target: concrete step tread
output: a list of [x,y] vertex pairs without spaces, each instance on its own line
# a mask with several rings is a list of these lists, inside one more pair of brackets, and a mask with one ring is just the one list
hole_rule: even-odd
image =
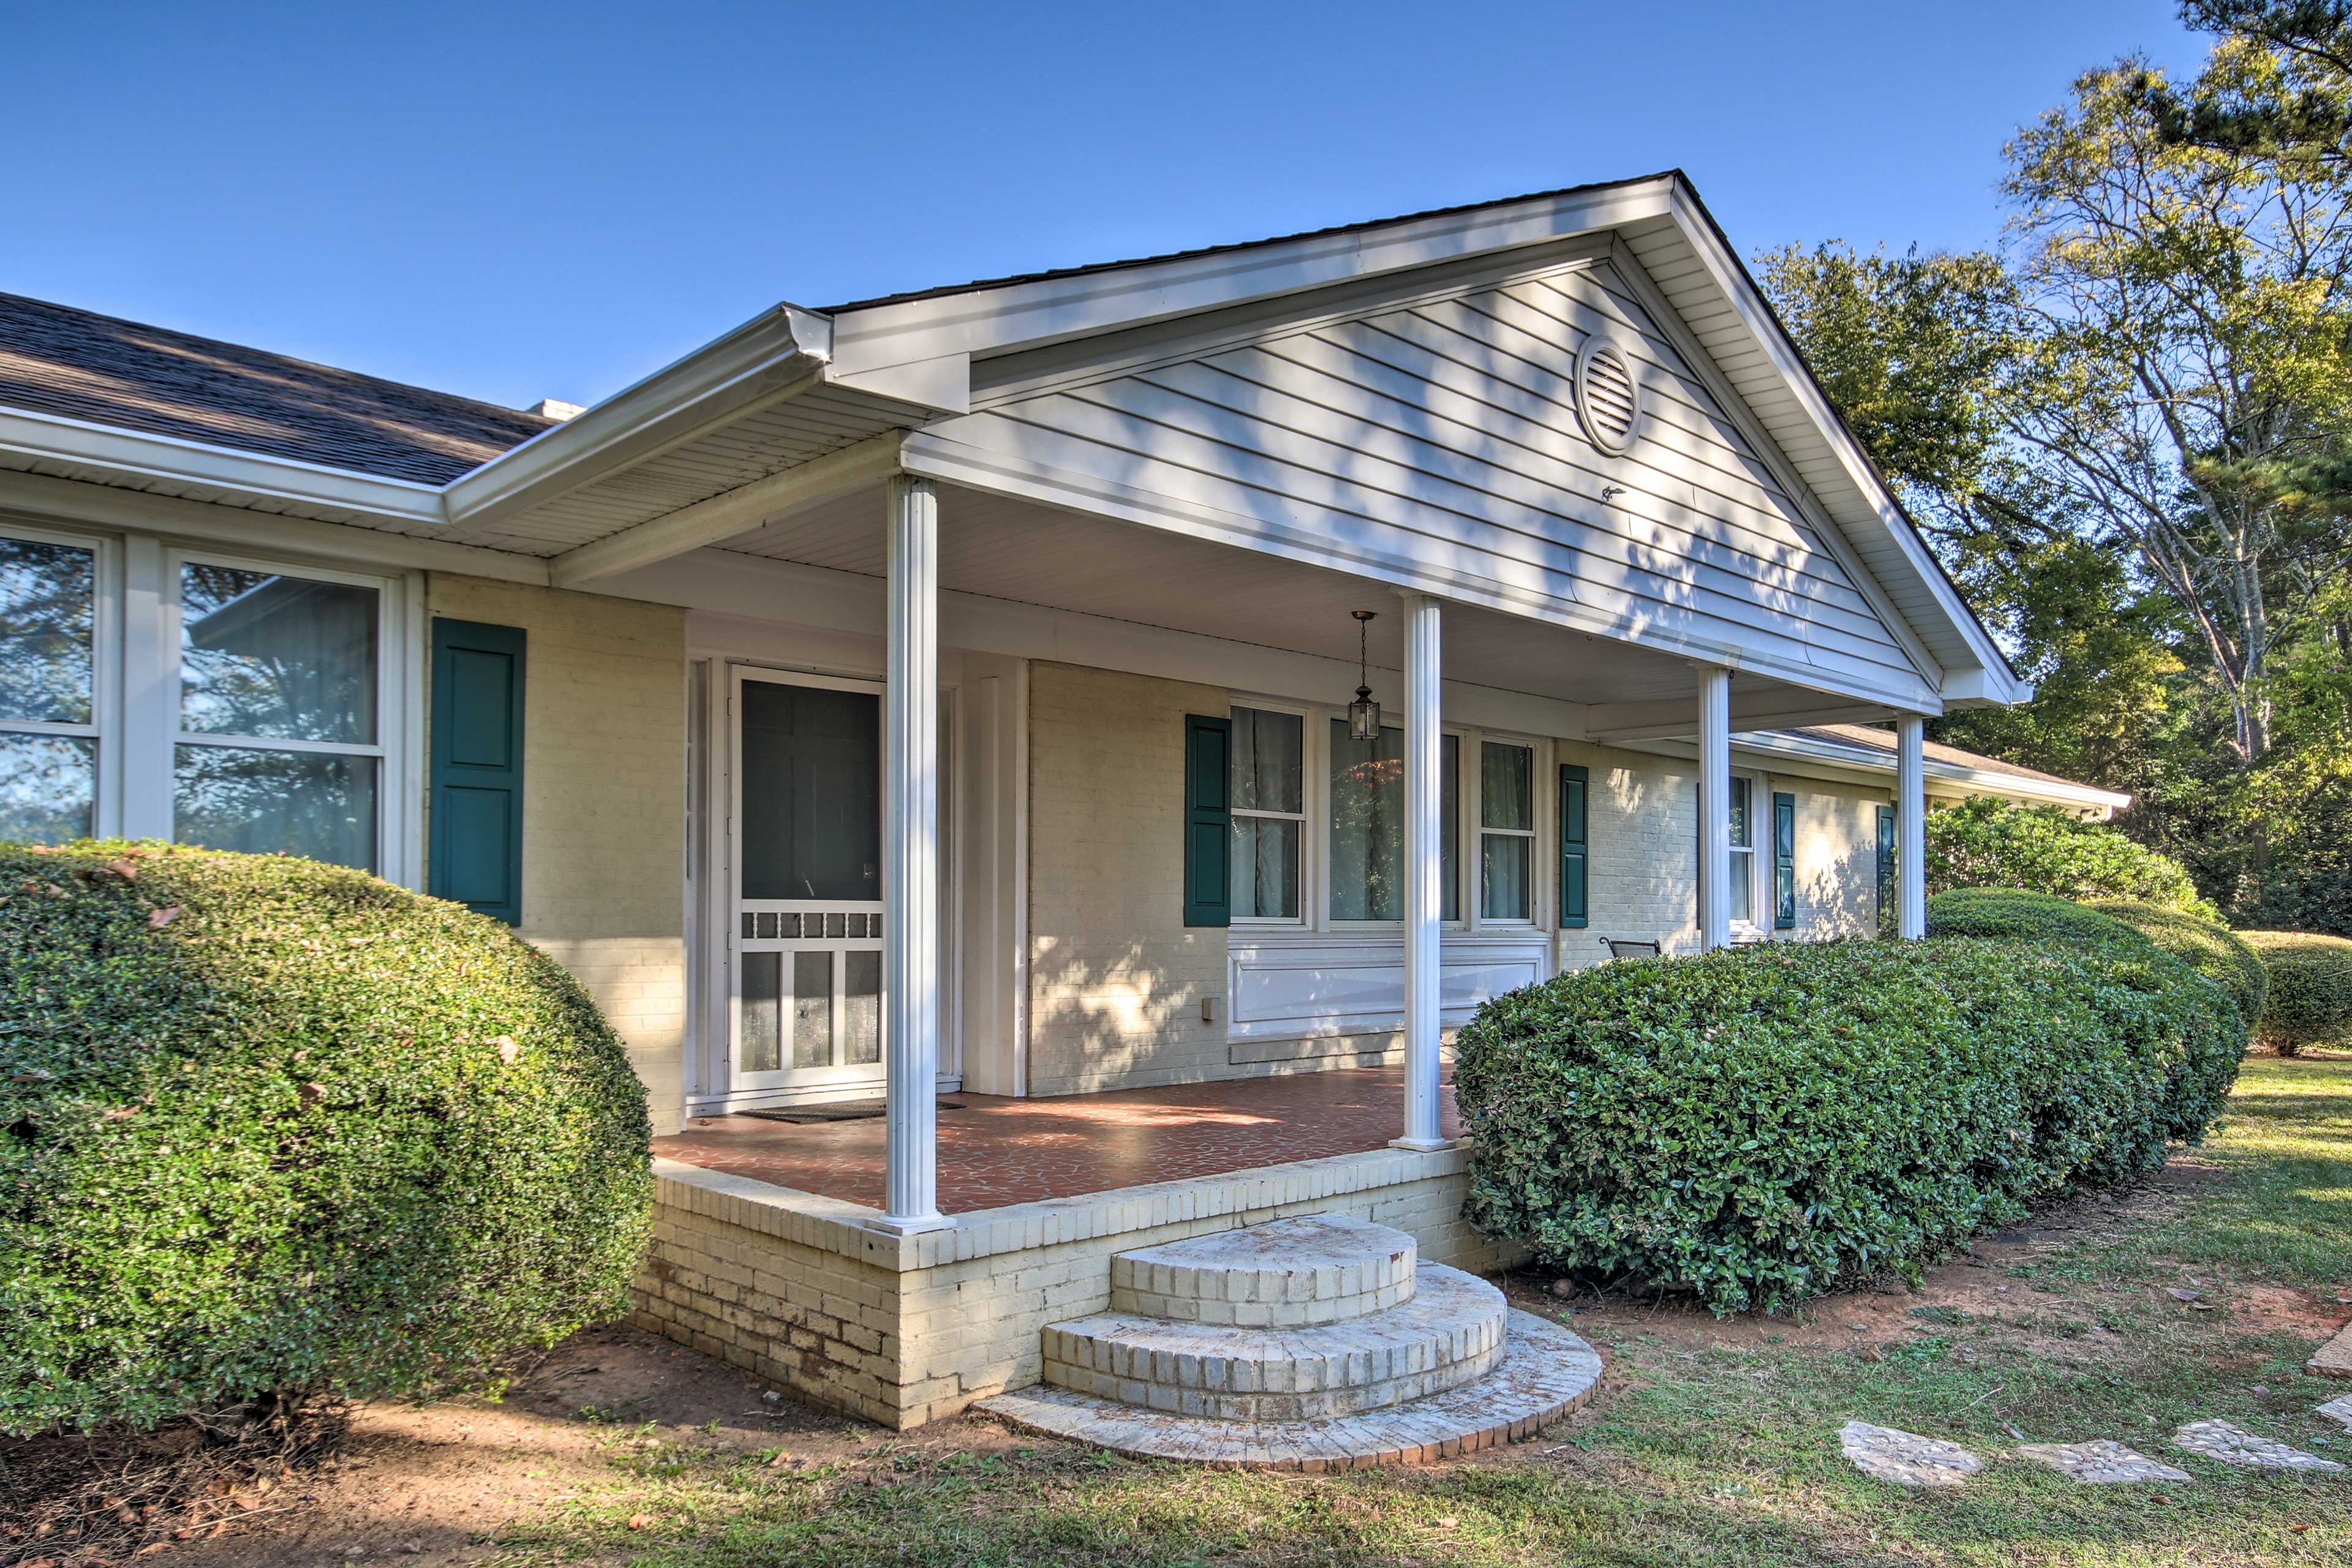
[[1387,1309],[1411,1298],[1418,1249],[1412,1237],[1393,1228],[1341,1215],[1314,1215],[1201,1236],[1114,1256],[1111,1261],[1112,1310],[1184,1321],[1258,1326],[1329,1321]]
[[1403,1405],[1365,1414],[1305,1421],[1255,1421],[1198,1418],[1144,1410],[1066,1389],[1043,1386],[996,1395],[977,1405],[1015,1426],[1139,1457],[1189,1460],[1223,1468],[1300,1469],[1314,1472],[1449,1458],[1530,1435],[1589,1401],[1601,1373],[1601,1357],[1580,1336],[1544,1320],[1515,1310],[1507,1314],[1507,1335],[1499,1363],[1483,1378]]

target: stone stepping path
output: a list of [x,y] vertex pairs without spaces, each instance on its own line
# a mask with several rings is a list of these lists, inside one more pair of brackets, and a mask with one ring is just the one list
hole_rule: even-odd
[[[1840,1432],[1842,1454],[1864,1474],[1905,1487],[1929,1489],[1958,1487],[1982,1468],[1982,1460],[1956,1444],[1852,1420]],[[2108,1438],[2068,1444],[2020,1444],[2018,1454],[2085,1484],[2194,1481],[2191,1475]],[[2342,1473],[2345,1466],[2215,1419],[2185,1424],[2172,1434],[2171,1442],[2180,1450],[2239,1468],[2322,1474]],[[2316,1408],[2352,1431],[2352,1394]]]
[[2344,1466],[2260,1436],[2220,1420],[2208,1420],[2184,1425],[2172,1435],[2173,1445],[2186,1451],[2241,1468],[2328,1473],[2342,1472]]
[[2190,1481],[2193,1478],[2185,1471],[2147,1458],[2120,1443],[2104,1438],[2081,1443],[2021,1445],[2019,1453],[2085,1484],[2115,1484],[2150,1481]]
[[1980,1461],[1958,1445],[1853,1420],[1846,1424],[1840,1433],[1841,1448],[1846,1458],[1865,1474],[1900,1485],[1916,1488],[1955,1488],[1983,1467]]
[[2315,1375],[2343,1379],[2352,1379],[2352,1324],[2347,1324],[2306,1362],[2306,1370]]

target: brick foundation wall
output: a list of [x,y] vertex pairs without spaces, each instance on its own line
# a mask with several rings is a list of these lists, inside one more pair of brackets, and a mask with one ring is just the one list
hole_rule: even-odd
[[677,608],[434,573],[426,594],[430,615],[520,627],[527,632],[522,936],[567,967],[585,986],[620,1034],[646,1090],[656,1132],[677,1131],[682,1118],[686,980],[683,927],[684,884],[685,616]]
[[1492,1271],[1517,1260],[1517,1250],[1478,1235],[1459,1217],[1467,1185],[1467,1152],[1383,1151],[961,1215],[950,1228],[900,1238],[865,1228],[855,1205],[660,1161],[655,1237],[632,1323],[716,1356],[818,1404],[899,1429],[942,1417],[988,1395],[1039,1381],[1043,1328],[1108,1308],[1112,1254],[1292,1215],[1337,1212],[1387,1224],[1414,1236],[1424,1259],[1474,1271]]

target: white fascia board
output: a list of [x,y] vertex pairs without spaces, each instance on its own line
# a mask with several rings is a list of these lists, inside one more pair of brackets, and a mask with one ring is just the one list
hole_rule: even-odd
[[25,411],[0,409],[0,450],[50,462],[95,468],[133,479],[208,486],[300,504],[349,510],[406,524],[441,526],[446,521],[439,486],[360,474],[333,468]]
[[820,383],[832,355],[833,326],[829,318],[787,304],[777,306],[590,408],[454,480],[446,489],[448,521],[484,524],[521,511],[675,447],[762,405],[794,395]]
[[538,557],[355,525],[306,519],[44,475],[0,470],[0,514],[101,531],[133,530],[279,556],[297,555],[331,564],[378,570],[430,570],[537,585],[549,584],[548,563]]
[[[1974,767],[1928,756],[1924,764],[1927,779],[1959,785],[1976,793],[2001,795],[2073,805],[2096,805],[2117,811],[2130,805],[2134,796],[2077,784],[2030,778],[2001,771]],[[1760,753],[1808,760],[1892,776],[1897,765],[1895,752],[1784,734],[1754,733],[1739,736],[1738,745]]]
[[[1876,521],[1978,658],[1980,667],[1979,700],[2000,704],[2024,700],[2032,688],[2015,679],[1996,644],[1951,584],[1926,544],[1903,514],[1845,425],[1827,402],[1788,337],[1688,187],[1678,181],[1671,194],[1672,214],[1721,297],[1739,316],[1749,335],[1819,430],[1844,473],[1870,507]],[[1969,672],[1949,671],[1948,680]]]
[[959,355],[983,357],[1431,265],[1457,258],[1538,244],[1660,216],[1668,211],[1675,176],[1658,175],[1616,186],[1536,198],[1287,241],[867,306],[835,315],[834,374],[852,378],[877,369]]
[[[1857,702],[1811,690],[1790,689],[1743,693],[1734,689],[1730,715],[1734,731],[1830,723],[1864,722],[1891,719],[1899,710],[1882,703]],[[1694,697],[1595,705],[1589,709],[1586,739],[1598,743],[1691,738],[1698,729],[1698,700]]]

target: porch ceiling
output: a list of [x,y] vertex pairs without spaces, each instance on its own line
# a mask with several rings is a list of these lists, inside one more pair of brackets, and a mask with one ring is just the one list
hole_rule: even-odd
[[[1353,664],[1358,653],[1354,609],[1374,609],[1369,648],[1376,672],[1402,667],[1402,619],[1398,595],[1387,585],[1256,552],[942,484],[940,493],[941,585],[945,590],[1205,636]],[[1586,705],[1689,705],[1696,720],[1696,672],[1679,656],[1457,603],[1447,607],[1444,658],[1448,679]],[[879,578],[885,571],[883,487],[872,484],[724,542],[723,551]],[[1744,702],[1799,710],[1829,700],[1787,683],[1743,677],[1738,687]],[[1392,703],[1402,700],[1391,680],[1380,694]]]

